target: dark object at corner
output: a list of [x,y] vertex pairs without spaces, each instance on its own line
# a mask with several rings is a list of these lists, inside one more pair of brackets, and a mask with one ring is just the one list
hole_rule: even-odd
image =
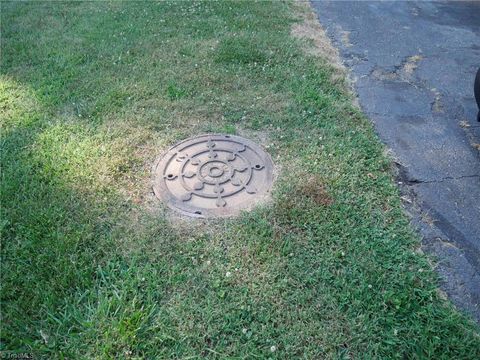
[[476,75],[475,79],[474,88],[474,93],[478,108],[479,108],[479,111],[477,115],[477,119],[480,123],[480,68],[479,68]]

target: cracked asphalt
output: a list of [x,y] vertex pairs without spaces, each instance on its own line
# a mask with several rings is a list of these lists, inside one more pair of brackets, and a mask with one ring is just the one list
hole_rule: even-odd
[[480,62],[480,2],[402,2],[312,1],[321,23],[334,44],[339,50],[344,63],[349,69],[362,109],[373,122],[379,136],[391,150],[399,169],[398,181],[403,194],[404,203],[422,237],[422,249],[437,258],[436,267],[442,279],[442,288],[454,303],[480,321],[480,123],[476,122],[477,109],[473,93],[473,81]]

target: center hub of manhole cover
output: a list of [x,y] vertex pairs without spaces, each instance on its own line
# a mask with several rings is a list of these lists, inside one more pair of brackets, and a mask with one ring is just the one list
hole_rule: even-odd
[[178,143],[159,159],[154,167],[155,177],[153,189],[157,197],[165,202],[172,208],[190,216],[203,217],[229,216],[251,207],[269,194],[273,180],[273,164],[269,155],[259,146],[250,140],[230,135],[202,135]]

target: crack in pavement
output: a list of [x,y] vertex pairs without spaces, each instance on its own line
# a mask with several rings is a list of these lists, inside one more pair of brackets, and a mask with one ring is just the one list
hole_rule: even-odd
[[480,180],[480,175],[474,174],[476,175],[467,175],[456,177],[445,177],[440,179],[430,180],[410,179],[405,180],[405,183],[408,185],[422,184],[435,183],[440,183],[449,180],[458,180],[470,178],[479,178]]

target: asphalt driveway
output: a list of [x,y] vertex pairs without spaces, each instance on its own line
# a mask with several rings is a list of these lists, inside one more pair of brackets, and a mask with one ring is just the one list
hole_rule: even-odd
[[476,122],[476,106],[473,94],[473,80],[480,63],[480,2],[382,2],[322,1],[313,3],[322,24],[340,52],[345,65],[349,67],[362,108],[373,122],[380,137],[392,151],[399,170],[398,180],[406,207],[412,215],[412,221],[419,229],[423,238],[423,249],[437,257],[437,267],[443,281],[443,288],[456,305],[469,312],[480,322],[480,123]]

